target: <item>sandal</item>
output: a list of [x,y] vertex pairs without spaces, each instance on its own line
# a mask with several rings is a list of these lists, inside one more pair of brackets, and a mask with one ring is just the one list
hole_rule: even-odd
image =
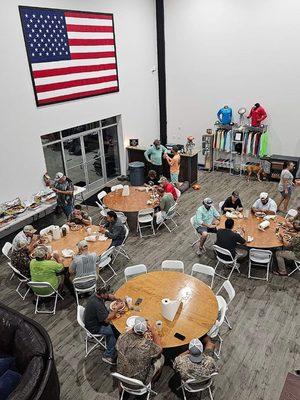
[[281,273],[277,271],[274,271],[273,274],[279,276],[288,276],[288,273]]

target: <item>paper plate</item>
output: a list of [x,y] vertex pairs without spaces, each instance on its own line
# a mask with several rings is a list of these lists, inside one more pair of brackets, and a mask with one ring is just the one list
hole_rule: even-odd
[[[109,307],[111,308],[109,309],[113,311],[114,309],[114,305],[118,302],[116,300],[112,302],[111,302]],[[125,302],[123,308],[122,308],[118,311],[123,311],[125,308]]]
[[74,252],[73,250],[69,249],[63,249],[62,252],[62,254],[64,258],[68,258],[73,257],[75,253]]
[[132,316],[128,318],[126,322],[126,324],[129,328],[133,328],[135,321],[135,319],[139,317],[140,316]]

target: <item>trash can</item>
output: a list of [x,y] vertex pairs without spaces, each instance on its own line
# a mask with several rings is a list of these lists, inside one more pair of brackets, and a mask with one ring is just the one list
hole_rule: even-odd
[[139,161],[128,163],[129,167],[130,182],[132,186],[142,186],[144,183],[144,171],[145,165],[144,163]]

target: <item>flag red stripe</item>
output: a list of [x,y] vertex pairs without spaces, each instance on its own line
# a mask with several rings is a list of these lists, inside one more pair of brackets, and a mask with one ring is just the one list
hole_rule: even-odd
[[80,12],[65,12],[65,17],[82,18],[101,19],[113,20],[112,19],[112,15],[102,14],[96,14]]
[[114,45],[114,39],[68,39],[69,46],[82,46],[105,45]]
[[111,76],[107,76],[95,78],[91,78],[81,79],[63,82],[49,84],[41,85],[37,85],[36,88],[36,92],[39,93],[50,91],[52,91],[62,89],[87,85],[96,84],[105,82],[116,81],[117,79],[117,75],[109,75]]
[[67,24],[67,31],[70,32],[113,32],[113,27],[111,26],[99,26],[85,25],[81,25]]
[[115,57],[115,52],[89,52],[87,53],[72,53],[71,55],[71,59],[84,59],[101,58],[108,58]]
[[87,97],[97,95],[109,93],[118,91],[119,90],[118,86],[114,86],[114,87],[84,92],[66,95],[55,97],[39,100],[38,99],[38,104],[40,105],[53,103],[65,101],[65,100],[78,99],[83,97]]
[[97,65],[83,66],[79,66],[62,68],[58,68],[45,70],[37,71],[33,71],[33,77],[36,78],[41,78],[54,76],[61,75],[66,75],[76,73],[89,72],[100,71],[105,70],[116,69],[116,64],[114,63],[111,63],[107,64]]

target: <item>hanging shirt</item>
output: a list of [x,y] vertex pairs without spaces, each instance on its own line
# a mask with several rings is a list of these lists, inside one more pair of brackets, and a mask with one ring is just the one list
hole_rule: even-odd
[[268,153],[268,136],[267,132],[264,132],[261,136],[260,144],[259,155],[261,157],[263,157],[267,155]]
[[232,119],[232,109],[228,107],[226,108],[224,108],[224,107],[220,109],[217,114],[219,120],[223,125],[230,124]]
[[259,126],[260,126],[261,122],[266,119],[267,115],[266,112],[262,106],[260,106],[257,108],[253,107],[250,112],[247,118],[251,118],[251,125],[256,127]]
[[224,150],[228,152],[230,152],[231,148],[231,138],[232,132],[231,130],[227,132],[225,143]]

